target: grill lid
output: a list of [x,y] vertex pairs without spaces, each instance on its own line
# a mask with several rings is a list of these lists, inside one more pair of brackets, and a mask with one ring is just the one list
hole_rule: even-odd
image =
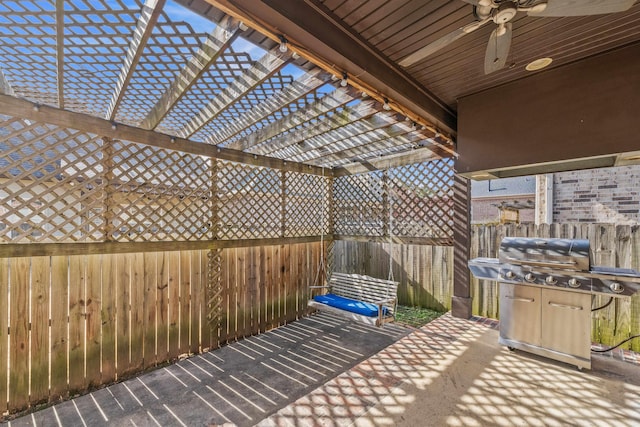
[[552,268],[575,271],[590,271],[590,246],[588,240],[570,239],[531,238],[511,237],[507,237],[502,240],[499,250],[499,262],[517,265],[523,265]]

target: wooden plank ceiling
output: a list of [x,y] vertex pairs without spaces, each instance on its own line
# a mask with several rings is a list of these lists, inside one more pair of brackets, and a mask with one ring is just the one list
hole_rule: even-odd
[[450,138],[427,120],[403,113],[403,106],[395,102],[390,110],[375,87],[366,91],[352,79],[343,87],[340,74],[328,72],[290,49],[280,51],[278,42],[257,32],[240,21],[203,2],[152,0],[44,0],[35,2],[1,2],[0,7],[0,102],[0,114],[63,125],[76,123],[85,131],[104,129],[102,136],[127,138],[140,143],[198,151],[196,144],[218,147],[218,157],[256,164],[273,165],[267,158],[279,159],[299,171],[302,163],[318,174],[317,167],[341,169],[343,173],[357,164],[378,165],[400,161],[406,163],[452,156],[455,152]]
[[[544,57],[551,57],[554,62],[546,69],[557,68],[626,45],[640,42],[640,3],[636,2],[627,12],[600,15],[556,18],[544,17],[532,17],[521,11],[513,20],[513,37],[506,68],[488,75],[484,74],[484,56],[487,43],[495,25],[491,22],[409,67],[408,73],[453,109],[456,109],[456,99],[529,76],[531,72],[525,70],[525,66],[532,61]],[[396,63],[446,34],[475,21],[472,5],[460,0],[451,1],[441,0],[370,0],[365,2],[353,0],[322,0],[323,5],[384,55]]]

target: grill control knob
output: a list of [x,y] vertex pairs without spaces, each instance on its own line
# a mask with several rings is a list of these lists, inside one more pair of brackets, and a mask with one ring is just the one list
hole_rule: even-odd
[[617,282],[612,282],[609,286],[612,292],[617,293],[622,293],[624,290],[624,286],[621,284]]
[[545,280],[546,284],[553,285],[557,284],[557,280],[552,276],[550,275],[545,278]]
[[536,279],[535,275],[534,275],[531,273],[527,273],[524,277],[525,280],[530,283],[535,281]]
[[581,285],[581,284],[576,278],[572,278],[568,280],[568,283],[569,287],[576,288],[580,287]]
[[508,279],[513,279],[517,276],[516,275],[513,271],[508,271],[505,273],[505,277]]

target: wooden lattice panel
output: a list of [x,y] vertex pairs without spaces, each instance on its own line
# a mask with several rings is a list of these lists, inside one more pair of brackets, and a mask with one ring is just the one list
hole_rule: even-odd
[[73,130],[0,115],[0,198],[3,202],[0,208],[0,238],[6,242],[125,241],[207,240],[212,238],[212,167],[210,159],[195,155],[160,149],[129,142],[113,141]]
[[219,237],[223,239],[268,238],[281,236],[283,231],[282,210],[282,172],[276,170],[260,167],[255,167],[231,162],[219,161],[218,166],[217,189],[217,212],[219,220]]
[[[206,106],[213,98],[230,84],[238,79],[252,64],[251,58],[248,54],[240,52],[236,53],[231,45],[228,51],[221,55],[216,60],[203,75],[175,106],[158,127],[159,131],[178,136],[186,123]],[[192,140],[201,141],[206,140],[206,134],[199,132],[191,137]]]
[[[297,99],[293,102],[285,105],[271,114],[241,130],[236,134],[229,138],[224,137],[226,129],[218,129],[217,135],[220,135],[221,145],[230,145],[242,141],[246,141],[251,135],[272,124],[283,121],[289,116],[298,111],[304,110],[315,102],[317,102],[326,91],[326,90],[319,89]],[[250,146],[250,143],[245,144]]]
[[335,233],[347,235],[379,236],[383,234],[383,230],[385,218],[384,197],[384,190],[381,171],[340,177],[335,179],[333,191],[334,199],[334,225]]
[[2,1],[0,5],[0,14],[2,18],[3,30],[0,36],[0,55],[2,72],[11,85],[16,96],[25,98],[48,105],[57,106],[58,102],[57,88],[55,24],[55,8],[51,2],[10,2]]
[[114,220],[109,232],[109,237],[114,240],[127,241],[171,240],[206,240],[212,238],[212,194],[211,185],[212,179],[211,160],[200,156],[146,146],[129,142],[115,141],[113,145],[113,179],[111,187],[114,201],[110,206]]
[[210,134],[218,129],[223,129],[230,124],[233,123],[236,118],[241,117],[248,111],[260,103],[270,99],[293,82],[293,77],[282,72],[278,72],[266,80],[260,85],[226,109],[217,117],[206,125],[200,132],[195,135],[195,140],[206,140]]
[[329,179],[316,175],[287,172],[285,178],[285,236],[290,237],[324,234],[328,233],[329,217],[328,192]]
[[337,117],[344,111],[344,107],[341,105],[333,109],[319,113],[313,110],[305,112],[294,118],[291,128],[287,128],[284,132],[278,133],[247,151],[279,158],[285,159],[291,156],[303,153],[307,147],[305,144],[307,139],[331,130],[332,126],[327,124],[332,117]]
[[186,22],[171,21],[166,14],[162,12],[158,24],[154,27],[153,34],[145,47],[145,51],[135,69],[121,106],[116,117],[118,121],[135,125],[139,124],[145,117],[147,113],[156,103],[181,69],[202,43],[207,34],[195,32]]
[[398,236],[445,238],[451,238],[453,234],[453,188],[454,172],[452,159],[439,160],[415,164],[387,170],[388,176],[389,196],[392,209],[392,234]]
[[[119,0],[91,0],[92,11],[84,2],[63,1],[64,13],[64,30],[65,42],[62,50],[64,57],[62,64],[65,108],[96,115],[103,114],[114,86],[122,60],[142,6],[142,2],[138,0],[124,2]],[[35,2],[1,2],[0,9],[5,25],[1,36],[0,51],[3,72],[16,95],[44,104],[58,106],[64,104],[58,98],[57,42],[56,37],[56,1],[50,0]]]
[[0,115],[0,204],[0,241],[9,242],[98,241],[103,239],[105,222],[103,216],[106,193],[102,173],[102,140],[94,135],[85,134],[77,131]]
[[[93,0],[97,10],[89,10],[82,4],[66,1],[64,20],[64,86],[65,108],[97,116],[104,116],[122,66],[122,58],[126,56],[130,36],[135,30],[142,5],[141,1],[122,3]],[[96,32],[96,28],[109,28],[109,31]]]

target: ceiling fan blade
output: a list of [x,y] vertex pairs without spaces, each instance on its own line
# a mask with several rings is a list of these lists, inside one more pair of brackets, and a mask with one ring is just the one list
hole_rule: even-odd
[[477,6],[486,7],[496,7],[493,2],[492,0],[461,0],[463,1],[470,4]]
[[548,0],[546,8],[540,11],[532,10],[528,12],[528,16],[543,17],[585,16],[621,12],[625,11],[632,7],[636,0]]
[[485,74],[489,74],[503,68],[506,63],[510,48],[512,36],[512,23],[507,23],[497,27],[493,32],[492,32],[486,49],[484,69],[485,69]]
[[463,36],[476,30],[492,19],[488,18],[481,21],[477,21],[460,28],[423,47],[399,62],[399,65],[403,67],[407,67],[412,65],[431,55],[437,51],[443,48],[457,40]]

